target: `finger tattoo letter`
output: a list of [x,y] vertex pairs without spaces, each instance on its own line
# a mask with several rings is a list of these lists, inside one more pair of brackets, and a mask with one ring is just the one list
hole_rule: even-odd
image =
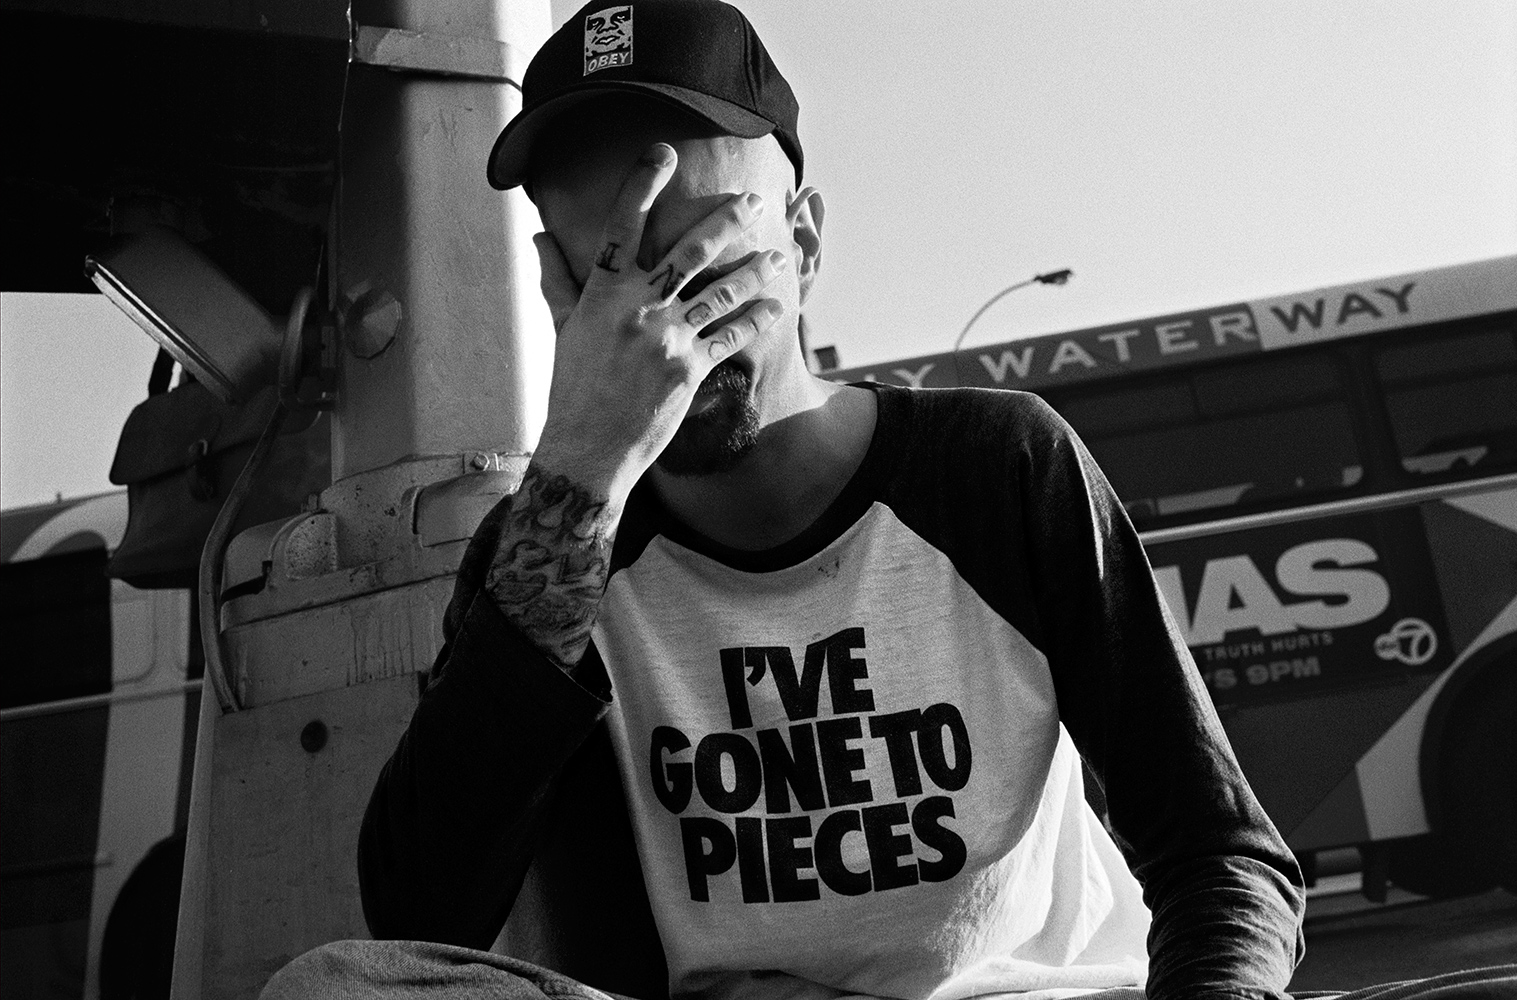
[[619,268],[614,265],[615,256],[620,244],[613,242],[608,242],[595,261],[597,267],[610,272],[619,273]]
[[668,264],[647,283],[651,286],[663,282],[661,297],[666,299],[673,296],[684,280],[684,274],[675,270],[673,264]]
[[695,304],[685,315],[685,320],[690,326],[703,327],[713,319],[715,310],[708,304],[703,302]]

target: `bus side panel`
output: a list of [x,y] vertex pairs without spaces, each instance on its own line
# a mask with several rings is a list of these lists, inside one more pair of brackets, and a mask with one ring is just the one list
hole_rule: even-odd
[[[1289,523],[1154,545],[1149,550],[1155,572],[1221,714],[1238,759],[1266,811],[1295,846],[1294,831],[1342,785],[1360,759],[1453,658],[1422,525],[1414,508]],[[1365,825],[1363,814],[1346,802],[1334,802],[1329,825],[1341,825],[1342,843],[1353,842]],[[1306,831],[1315,842],[1336,837],[1320,818]]]
[[1421,768],[1426,724],[1435,699],[1449,675],[1457,672],[1465,661],[1496,640],[1517,630],[1517,490],[1497,490],[1422,505],[1421,511],[1448,622],[1451,642],[1456,658],[1451,669],[1394,724],[1358,764],[1358,778],[1364,789],[1370,839],[1406,837],[1425,833],[1430,827],[1423,796],[1437,794],[1437,789],[1423,789]]
[[183,748],[188,621],[188,594],[179,590],[141,591],[117,580],[113,587],[113,670],[116,695],[125,697],[111,705],[111,717],[101,797],[100,845],[113,861],[97,873],[90,929],[89,982],[98,982],[101,947],[108,918],[126,880],[151,847],[174,832]]
[[1462,653],[1517,596],[1517,490],[1500,490],[1426,504],[1421,509],[1455,649]]
[[1371,838],[1363,788],[1360,783],[1357,770],[1351,770],[1348,774],[1291,833],[1288,844],[1299,853],[1325,848],[1367,842]]

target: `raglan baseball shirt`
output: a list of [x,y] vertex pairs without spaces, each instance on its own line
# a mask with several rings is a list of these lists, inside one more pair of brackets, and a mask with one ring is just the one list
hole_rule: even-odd
[[[500,524],[486,519],[464,564],[436,677],[378,785],[365,822],[360,856],[365,908],[375,936],[420,937],[484,947],[500,923],[531,851],[534,816],[576,745],[605,723],[673,997],[827,1000],[843,995],[939,1000],[1006,994],[1054,997],[1145,981],[1151,997],[1283,991],[1299,951],[1300,874],[1242,778],[1184,645],[1168,618],[1137,538],[1101,474],[1067,426],[1038,397],[1005,391],[874,388],[879,404],[876,431],[861,465],[819,521],[784,546],[760,553],[728,550],[683,528],[640,486],[627,505],[588,659],[571,681],[511,628],[479,588]],[[1111,834],[1085,801],[1081,755],[1105,791]],[[463,788],[504,798],[484,805],[456,801]]]

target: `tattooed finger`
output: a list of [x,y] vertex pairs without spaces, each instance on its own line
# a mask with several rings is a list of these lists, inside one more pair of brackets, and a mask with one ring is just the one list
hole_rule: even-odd
[[620,273],[620,268],[615,263],[616,254],[621,244],[614,242],[608,242],[600,253],[595,262],[596,267],[614,273]]
[[648,283],[651,287],[662,282],[662,288],[660,294],[661,298],[667,299],[673,297],[685,281],[685,274],[676,270],[672,264],[666,264],[664,268],[655,274]]

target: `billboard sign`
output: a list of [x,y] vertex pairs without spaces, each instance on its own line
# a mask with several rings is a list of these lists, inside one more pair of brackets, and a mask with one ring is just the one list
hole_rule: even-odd
[[1436,672],[1451,663],[1453,651],[1419,514],[1415,507],[1292,523],[1148,546],[1155,577],[1218,706],[1308,697],[1343,688],[1403,682],[1410,673]]
[[838,382],[873,381],[915,387],[967,386],[1038,391],[1068,384],[1411,326],[1517,309],[1517,256],[1512,256],[1128,322],[827,372],[826,377]]

